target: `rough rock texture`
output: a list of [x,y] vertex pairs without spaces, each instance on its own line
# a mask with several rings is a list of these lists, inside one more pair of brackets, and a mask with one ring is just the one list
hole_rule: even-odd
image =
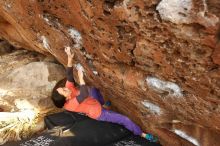
[[13,52],[11,51],[15,48],[8,43],[8,42],[1,40],[0,41],[0,55],[9,54],[7,53]]
[[19,140],[28,136],[43,129],[44,125],[43,117],[49,112],[56,111],[56,109],[52,102],[50,98],[51,93],[56,83],[60,80],[65,77],[65,72],[64,68],[60,65],[50,62],[45,62],[46,58],[41,55],[37,55],[36,53],[25,50],[19,50],[17,51],[13,51],[12,53],[1,56],[0,61],[1,62],[0,67],[0,109],[2,110],[0,113],[0,145],[3,144],[9,140]]
[[109,97],[115,107],[121,112],[127,115],[133,120],[142,126],[145,131],[154,133],[159,136],[163,145],[202,145],[206,146],[215,145],[219,145],[220,121],[220,71],[219,67],[220,63],[220,28],[219,24],[220,14],[220,0],[71,0],[55,1],[45,0],[31,0],[27,1],[17,0],[0,0],[0,36],[8,41],[15,46],[33,50],[46,54],[50,53],[60,62],[66,64],[66,56],[63,50],[65,46],[77,47],[83,45],[83,48],[74,50],[77,54],[74,61],[81,63],[85,70],[88,82],[93,83],[102,90],[106,97]]

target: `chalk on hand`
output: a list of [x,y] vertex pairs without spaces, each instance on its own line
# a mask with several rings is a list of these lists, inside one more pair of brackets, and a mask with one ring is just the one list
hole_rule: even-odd
[[85,72],[84,68],[83,67],[80,63],[77,63],[75,66],[77,70],[82,70],[80,71]]

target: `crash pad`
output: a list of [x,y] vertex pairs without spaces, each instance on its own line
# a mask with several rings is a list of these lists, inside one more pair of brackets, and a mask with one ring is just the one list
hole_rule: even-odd
[[39,135],[37,135],[29,139],[16,142],[11,142],[6,144],[5,146],[50,146],[108,146],[160,146],[160,144],[150,142],[143,138],[134,135],[124,127],[120,125],[107,122],[102,122],[88,118],[87,116],[77,113],[65,111],[58,113],[52,114],[45,117],[45,123],[47,130],[43,132]]

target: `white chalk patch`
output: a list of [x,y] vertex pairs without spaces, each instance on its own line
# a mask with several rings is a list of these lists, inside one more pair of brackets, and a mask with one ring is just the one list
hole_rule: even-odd
[[11,7],[11,5],[6,5],[3,7],[5,9],[3,10],[10,11]]
[[49,19],[45,17],[43,17],[44,20],[49,24],[50,24],[49,21]]
[[69,31],[68,32],[71,37],[74,41],[75,42],[74,47],[79,48],[83,47],[82,46],[82,37],[80,33],[78,32],[80,31],[75,30],[77,29],[71,28],[67,30]]
[[40,15],[39,18],[40,16],[43,20],[44,18],[44,20],[48,25],[52,26],[56,26],[61,27],[61,25],[58,21],[57,19],[53,20],[50,19],[52,19],[50,15],[42,15],[44,16]]
[[13,7],[9,4],[7,4],[7,8],[11,8]]
[[124,0],[123,3],[124,7],[126,7],[127,8],[129,3],[130,3],[131,0]]
[[0,89],[0,97],[2,97],[6,95],[7,95],[8,90]]
[[155,114],[160,115],[162,113],[160,107],[156,105],[145,100],[145,101],[140,102],[144,105],[144,106],[150,110],[150,112]]
[[215,15],[210,16],[206,16],[206,13],[208,13],[208,9],[207,0],[201,0],[203,1],[203,5],[204,7],[203,11],[198,12],[198,16],[202,17],[204,22],[208,24],[205,25],[209,25],[206,27],[213,26],[217,26],[215,25],[219,23],[219,18]]
[[176,96],[178,97],[183,96],[181,90],[181,89],[177,84],[167,81],[163,81],[155,77],[147,77],[146,79],[148,86],[149,86],[154,89],[161,92],[162,90],[162,92],[166,91],[170,93],[168,94],[172,96]]
[[13,2],[11,1],[12,2],[9,1],[5,1],[4,5],[4,9],[8,11],[12,8]]
[[0,98],[6,96],[14,96],[14,95],[11,91],[3,89],[0,88]]
[[208,8],[206,0],[201,0],[203,1],[204,9],[204,16],[206,11],[207,12],[208,12]]
[[75,68],[78,70],[82,70],[82,72],[86,72],[85,71],[83,67],[80,63],[79,63],[75,65]]
[[181,123],[181,121],[177,120],[172,120],[172,123],[175,123],[173,124],[177,123]]
[[124,7],[122,8],[126,9],[124,10],[128,12],[128,8],[127,10],[129,3],[132,1],[130,0],[123,0],[122,2],[116,5],[114,5],[114,8]]
[[192,8],[192,0],[162,0],[158,5],[156,8],[156,10],[158,10],[160,15],[163,20],[167,20],[177,24],[180,23],[188,23],[190,20],[189,15],[190,17],[190,12]]
[[184,139],[185,139],[190,142],[197,146],[200,146],[199,142],[194,138],[188,135],[184,132],[180,130],[175,129],[174,131],[173,129],[173,132]]
[[41,36],[41,40],[43,44],[43,47],[48,50],[50,50],[50,46],[48,40],[45,36]]
[[181,62],[185,62],[181,59],[177,59],[177,61],[183,63]]
[[98,75],[98,72],[97,71],[93,71],[94,76],[95,75]]
[[93,57],[89,54],[87,53],[85,54],[86,58],[91,59],[93,59]]

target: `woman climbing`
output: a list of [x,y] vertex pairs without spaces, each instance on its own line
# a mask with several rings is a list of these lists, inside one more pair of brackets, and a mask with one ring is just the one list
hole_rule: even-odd
[[84,76],[83,73],[82,69],[78,69],[78,73],[79,81],[80,85],[79,88],[75,87],[76,83],[73,77],[73,61],[74,53],[72,52],[71,51],[70,47],[65,47],[65,51],[68,57],[67,71],[67,81],[65,87],[60,87],[54,90],[52,95],[52,99],[55,105],[60,108],[65,107],[63,108],[69,111],[83,113],[85,114],[89,117],[96,120],[100,121],[104,121],[108,122],[115,123],[122,125],[126,128],[131,131],[136,135],[138,135],[152,142],[157,142],[157,138],[150,134],[144,133],[140,128],[140,127],[133,122],[127,117],[123,115],[110,110],[107,110],[101,106],[105,103],[104,102],[103,98],[98,89],[92,87],[89,91],[85,83],[83,76]]

